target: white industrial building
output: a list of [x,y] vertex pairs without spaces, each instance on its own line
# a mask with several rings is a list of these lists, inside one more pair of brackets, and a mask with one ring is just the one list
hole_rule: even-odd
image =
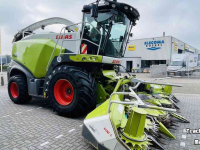
[[173,54],[191,53],[195,54],[199,54],[199,60],[200,58],[200,50],[197,49],[175,38],[171,36],[163,36],[161,37],[148,38],[144,39],[130,40],[127,46],[127,48],[125,54],[123,59],[122,57],[122,64],[125,68],[126,66],[127,71],[131,71],[133,69],[148,68],[152,65],[161,64],[169,64],[171,60]]
[[11,62],[11,56],[9,55],[3,55],[1,56],[0,54],[0,65],[1,63],[1,58],[2,60],[2,65],[6,64]]

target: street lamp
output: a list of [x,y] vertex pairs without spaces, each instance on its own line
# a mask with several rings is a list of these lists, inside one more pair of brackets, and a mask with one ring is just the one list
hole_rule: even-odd
[[2,69],[2,58],[1,45],[1,27],[0,30],[0,48],[1,62],[1,72],[0,76],[1,86],[5,85],[4,84],[3,76]]

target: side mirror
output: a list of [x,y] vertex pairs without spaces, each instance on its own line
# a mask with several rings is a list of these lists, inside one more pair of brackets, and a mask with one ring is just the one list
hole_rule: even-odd
[[119,39],[121,43],[123,40],[123,36],[120,36],[120,39]]
[[133,37],[133,33],[130,33],[129,36],[132,37]]
[[91,13],[91,17],[96,18],[98,17],[98,5],[96,4],[92,4]]

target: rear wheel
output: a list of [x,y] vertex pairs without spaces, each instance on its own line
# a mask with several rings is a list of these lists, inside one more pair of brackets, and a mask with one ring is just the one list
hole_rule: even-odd
[[24,76],[20,75],[15,75],[17,76],[12,76],[9,80],[8,86],[8,90],[9,96],[12,101],[17,104],[21,104],[27,102],[31,100],[31,96],[29,96],[28,92],[28,88],[26,78]]
[[56,69],[52,71],[52,74],[48,76],[49,78],[49,97],[52,102],[53,108],[55,111],[62,115],[66,115],[70,117],[77,117],[81,115],[90,111],[95,104],[96,103],[95,98],[96,89],[95,86],[94,79],[91,75],[91,73],[89,73],[81,68],[76,67],[72,66],[60,66],[55,68]]

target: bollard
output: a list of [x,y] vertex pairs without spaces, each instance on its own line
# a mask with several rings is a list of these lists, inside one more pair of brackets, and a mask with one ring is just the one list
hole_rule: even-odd
[[1,78],[1,86],[4,86],[4,80],[2,75]]

